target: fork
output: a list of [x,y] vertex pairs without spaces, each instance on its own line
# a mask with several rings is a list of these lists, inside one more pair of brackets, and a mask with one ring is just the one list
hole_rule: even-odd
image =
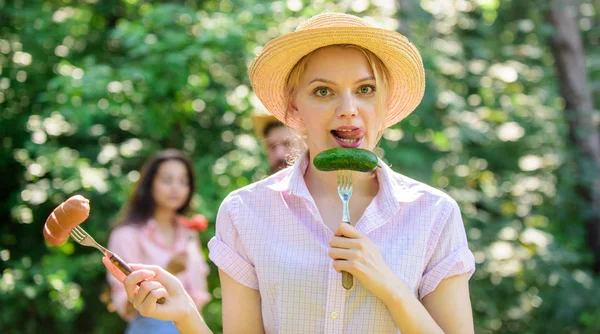
[[[352,172],[349,170],[338,170],[337,181],[338,189],[338,193],[342,201],[343,207],[342,223],[351,223],[350,218],[348,204],[350,199],[352,195]],[[348,291],[353,285],[353,275],[345,271],[342,271],[342,286]]]
[[[126,275],[132,274],[133,270],[128,264],[115,254],[104,247],[97,243],[93,237],[87,233],[84,229],[79,226],[77,226],[70,232],[70,236],[78,243],[84,246],[94,247],[109,257],[109,260],[122,272]],[[157,300],[157,304],[164,304],[164,297]]]

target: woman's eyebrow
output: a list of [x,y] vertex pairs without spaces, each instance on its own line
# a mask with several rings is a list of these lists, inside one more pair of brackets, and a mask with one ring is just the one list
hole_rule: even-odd
[[[335,84],[333,81],[322,78],[315,78],[308,83],[311,84],[314,82],[322,82],[330,84]],[[371,81],[376,79],[372,76],[368,76],[368,77],[363,78],[356,81],[355,80],[355,84],[360,82],[367,81]]]
[[355,82],[355,84],[361,82],[366,81],[370,81],[375,80],[375,77],[374,76],[370,76],[368,77],[367,77],[360,79]]
[[335,84],[334,82],[323,78],[315,78],[308,83],[311,84],[314,82],[318,82],[317,81],[328,83],[331,84]]

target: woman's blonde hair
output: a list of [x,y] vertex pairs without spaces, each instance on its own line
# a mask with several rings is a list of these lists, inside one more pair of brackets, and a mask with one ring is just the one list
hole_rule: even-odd
[[379,58],[369,50],[359,46],[351,44],[335,44],[316,49],[299,60],[289,73],[286,83],[285,90],[285,97],[288,102],[288,106],[285,115],[286,122],[290,112],[289,102],[296,93],[298,88],[301,77],[304,73],[309,60],[316,51],[324,48],[331,47],[352,48],[361,51],[367,60],[375,77],[376,87],[375,93],[376,95],[376,112],[382,123],[382,127],[379,132],[377,138],[378,143],[383,133],[383,123],[386,106],[386,96],[388,84],[388,77],[385,66]]

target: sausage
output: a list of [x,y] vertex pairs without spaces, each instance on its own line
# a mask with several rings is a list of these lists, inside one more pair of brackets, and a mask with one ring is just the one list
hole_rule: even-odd
[[61,204],[56,208],[53,211],[47,219],[44,226],[43,233],[45,240],[52,245],[57,246],[63,243],[67,240],[72,229],[79,225],[88,218],[90,210],[89,200],[81,195],[74,195]]
[[[58,206],[53,211],[47,219],[43,230],[43,234],[46,241],[50,244],[56,246],[64,243],[69,237],[71,231],[88,218],[90,210],[89,200],[80,195],[74,195]],[[115,254],[107,250],[105,254],[109,256],[110,261],[126,275],[128,275],[134,270]],[[157,304],[163,304],[165,300],[164,297],[157,300]]]

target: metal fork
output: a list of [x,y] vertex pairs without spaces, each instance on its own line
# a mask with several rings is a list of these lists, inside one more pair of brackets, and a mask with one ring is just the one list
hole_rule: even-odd
[[[350,199],[352,195],[352,172],[349,170],[338,170],[337,179],[338,189],[338,193],[342,201],[343,207],[342,223],[351,223],[349,212],[348,204]],[[353,277],[349,272],[342,271],[342,286],[347,290],[353,287]]]
[[[122,272],[126,275],[132,274],[133,270],[128,264],[115,254],[104,247],[97,243],[93,237],[82,228],[80,226],[76,226],[70,233],[70,237],[78,243],[85,246],[94,247],[109,257],[109,260]],[[160,304],[164,303],[164,298],[160,298],[156,303]]]

